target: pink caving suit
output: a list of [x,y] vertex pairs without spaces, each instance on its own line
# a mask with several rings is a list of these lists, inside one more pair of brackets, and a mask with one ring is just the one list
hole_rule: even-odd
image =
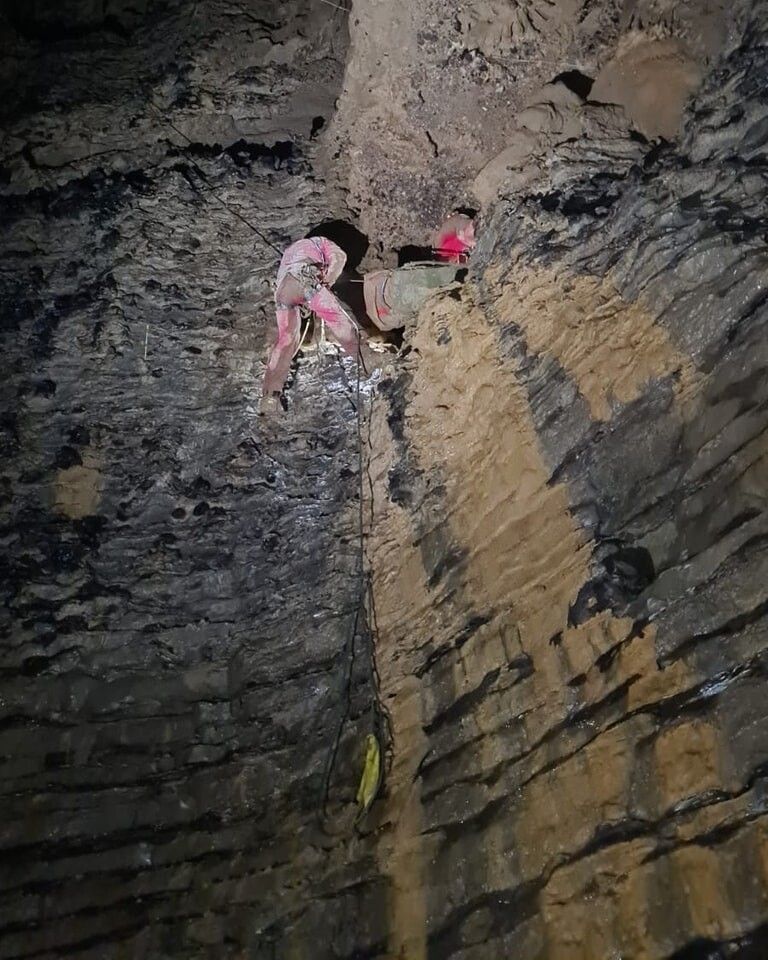
[[300,307],[304,305],[325,322],[335,339],[349,355],[358,356],[358,333],[357,326],[338,300],[328,289],[340,275],[346,262],[346,254],[335,244],[322,236],[297,241],[286,249],[278,270],[275,296],[278,338],[268,360],[264,381],[264,394],[275,393],[282,389],[293,358],[299,346],[300,332]]
[[471,251],[475,244],[474,226],[472,219],[462,214],[454,214],[446,220],[432,238],[432,246],[440,259],[452,263],[462,263]]

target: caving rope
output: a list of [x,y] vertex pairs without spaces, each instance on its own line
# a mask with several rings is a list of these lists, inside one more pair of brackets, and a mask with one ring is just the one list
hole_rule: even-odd
[[[282,255],[282,249],[272,241],[246,217],[219,197],[206,174],[192,158],[188,158],[191,166],[200,178],[209,187],[209,193],[217,202],[245,224],[254,233],[280,255]],[[161,107],[156,104],[150,95],[148,101],[162,119],[166,125],[191,146],[194,142],[168,119]]]
[[345,646],[347,662],[342,693],[343,709],[329,754],[323,781],[320,809],[321,826],[327,821],[327,806],[331,779],[344,729],[350,714],[352,681],[356,654],[356,642],[361,611],[366,610],[366,600],[369,616],[367,625],[369,682],[371,686],[371,702],[364,762],[356,798],[359,806],[356,824],[364,817],[379,792],[384,774],[383,756],[390,762],[393,743],[391,717],[380,695],[380,681],[375,652],[378,630],[372,581],[366,569],[364,508],[364,468],[372,492],[372,481],[365,460],[363,449],[363,419],[361,393],[361,371],[364,367],[360,343],[360,331],[356,325],[357,345],[355,394],[352,402],[352,388],[347,379],[340,353],[338,358],[342,373],[349,388],[350,398],[356,413],[358,457],[358,510],[357,597],[351,626]]
[[[363,470],[364,459],[361,390],[361,368],[365,368],[362,356],[359,326],[354,322],[357,340],[356,388],[353,405],[356,409],[359,484],[357,596],[354,615],[345,648],[347,652],[347,668],[344,679],[343,699],[344,707],[329,754],[323,781],[320,809],[321,826],[327,821],[327,804],[331,779],[343,732],[351,707],[351,686],[356,654],[356,641],[361,612],[367,604],[370,616],[367,627],[369,664],[369,679],[372,689],[369,729],[365,739],[366,749],[362,772],[356,798],[360,809],[354,823],[359,823],[375,799],[380,789],[384,773],[383,755],[390,760],[393,743],[391,718],[381,699],[380,682],[375,652],[378,629],[372,582],[365,565],[365,548]],[[242,222],[266,244],[282,256],[282,250],[246,217],[220,197],[205,173],[193,159],[189,158],[191,166],[208,188],[208,193],[223,207]],[[169,128],[192,146],[192,140],[170,121],[152,98],[148,96],[148,101]],[[305,342],[310,328],[310,320],[306,316],[304,330],[294,356],[298,354]],[[321,318],[321,343],[325,342],[325,325]],[[339,362],[346,381],[346,375],[340,355]],[[372,494],[372,482],[366,466],[369,484]]]

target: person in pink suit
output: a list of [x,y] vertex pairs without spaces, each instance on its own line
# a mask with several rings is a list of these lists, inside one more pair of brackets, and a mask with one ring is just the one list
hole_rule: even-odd
[[460,213],[454,213],[446,220],[432,238],[432,249],[441,260],[453,263],[461,263],[466,259],[476,243],[474,227],[474,221],[470,217]]
[[286,249],[278,269],[275,297],[278,337],[269,357],[265,374],[263,394],[266,399],[282,391],[292,360],[299,346],[301,320],[300,307],[305,306],[325,322],[333,337],[348,354],[358,357],[360,343],[358,326],[329,289],[338,278],[346,264],[346,254],[333,242],[323,237],[313,237],[295,242]]

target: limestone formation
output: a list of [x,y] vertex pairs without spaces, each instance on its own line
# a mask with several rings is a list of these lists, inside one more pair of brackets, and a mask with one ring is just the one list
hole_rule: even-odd
[[[332,960],[752,960],[768,956],[766,601],[768,178],[768,9],[764,0],[731,4],[541,0],[352,0],[210,0],[36,0],[2,7],[3,132],[0,257],[2,577],[0,958]],[[441,215],[461,203],[479,208],[478,246],[466,272],[407,321],[401,351],[371,378],[329,351],[300,352],[278,417],[259,417],[260,384],[273,330],[271,282],[281,248],[317,228],[355,224],[363,266],[395,266],[398,247],[423,244]],[[365,817],[354,803],[370,733],[380,738],[383,782]]]

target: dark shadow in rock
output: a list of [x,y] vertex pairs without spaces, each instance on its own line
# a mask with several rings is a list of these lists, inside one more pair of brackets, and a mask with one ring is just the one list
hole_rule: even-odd
[[407,245],[400,248],[396,251],[398,256],[398,267],[401,267],[409,263],[418,262],[430,261],[434,259],[433,253],[430,247],[426,247],[415,245]]
[[653,141],[653,145],[642,161],[643,169],[646,170],[658,163],[664,154],[672,151],[672,144],[660,136],[657,140]]
[[307,238],[322,236],[336,244],[344,251],[347,257],[346,269],[352,271],[357,270],[369,247],[369,238],[349,222],[341,220],[324,221],[307,232]]
[[561,83],[568,89],[584,100],[587,99],[594,83],[594,79],[584,74],[578,70],[572,69],[561,73],[553,78],[552,83]]
[[8,0],[3,11],[14,30],[25,39],[37,43],[51,45],[68,40],[78,40],[102,32],[126,40],[130,38],[132,26],[136,26],[140,18],[134,10],[127,13],[126,22],[92,4],[36,4],[21,0]]
[[656,578],[655,567],[650,553],[646,548],[626,545],[617,540],[597,545],[593,559],[599,571],[582,586],[574,602],[569,606],[568,625],[572,627],[580,625],[603,610],[610,610],[616,614],[625,609],[628,604],[639,596]]
[[731,940],[718,941],[710,939],[698,938],[690,942],[670,956],[670,960],[727,960],[763,960],[768,954],[768,924],[763,924],[744,936]]
[[629,599],[634,599],[655,580],[655,567],[650,553],[645,547],[621,547],[616,552],[609,555],[603,562],[607,574],[616,583],[620,585],[623,592]]
[[[249,169],[255,163],[263,164],[276,171],[284,170],[291,175],[297,172],[303,160],[302,152],[292,140],[276,141],[271,145],[241,138],[225,148],[220,142],[209,143],[194,141],[181,145],[170,146],[166,151],[167,157],[185,157],[210,160],[227,155],[237,167]],[[175,168],[187,178],[192,186],[196,187],[194,180],[190,178],[187,165],[179,164]],[[205,178],[197,166],[193,164],[197,176]],[[28,161],[33,166],[34,158]],[[126,179],[133,175],[127,174]]]
[[71,446],[65,445],[58,452],[55,459],[55,467],[58,469],[67,469],[75,466],[82,465],[82,459],[79,453]]

